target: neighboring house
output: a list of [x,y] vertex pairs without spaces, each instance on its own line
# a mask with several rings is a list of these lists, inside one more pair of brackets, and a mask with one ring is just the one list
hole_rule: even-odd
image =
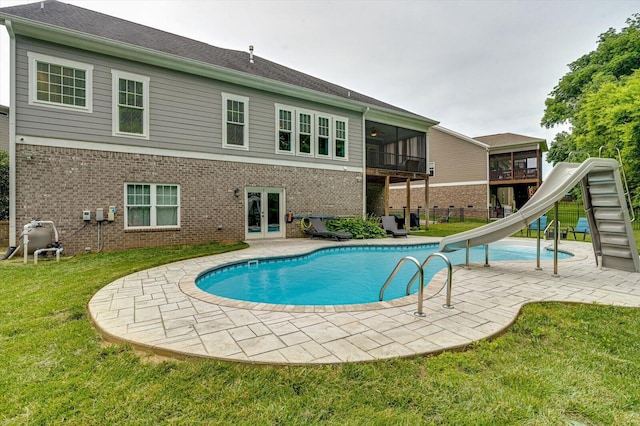
[[249,53],[223,49],[71,5],[51,0],[0,9],[0,21],[9,32],[11,64],[16,80],[11,82],[11,114],[15,114],[15,125],[8,130],[11,167],[10,242],[14,246],[22,226],[34,218],[55,221],[66,252],[189,243],[301,236],[300,222],[285,223],[288,214],[329,216],[364,215],[368,208],[387,204],[389,183],[425,179],[428,148],[427,133],[435,121],[255,56],[251,47]]
[[[542,153],[547,150],[546,140],[508,133],[471,138],[440,126],[433,126],[429,132],[430,150],[428,203],[422,193],[424,181],[413,185],[411,197],[417,205],[427,206],[431,209],[464,209],[474,216],[502,217],[507,209],[513,211],[522,206],[542,182]],[[406,190],[402,185],[392,186],[390,205],[399,210],[405,206]]]
[[[488,175],[487,171],[488,145],[438,125],[430,128],[429,133],[430,151],[429,155],[428,204],[424,195],[425,181],[419,182],[413,185],[411,197],[415,200],[414,205],[439,209],[455,207],[475,208],[485,210],[488,204]],[[404,186],[398,185],[392,187],[393,191],[390,203],[394,210],[399,210],[405,206],[406,191]]]
[[502,133],[488,136],[474,137],[474,139],[483,143],[489,145],[489,162],[488,166],[489,176],[491,217],[502,217],[505,206],[509,206],[512,210],[516,210],[526,203],[542,182],[542,154],[548,150],[546,140],[538,138],[509,133]]
[[0,151],[9,152],[9,108],[5,106],[0,105]]

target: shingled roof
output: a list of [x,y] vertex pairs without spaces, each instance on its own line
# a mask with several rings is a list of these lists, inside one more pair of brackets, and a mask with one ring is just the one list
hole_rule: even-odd
[[254,56],[254,64],[250,63],[248,52],[220,48],[212,45],[90,10],[53,0],[3,8],[0,8],[0,20],[15,17],[50,25],[64,29],[154,51],[200,62],[250,75],[272,80],[365,104],[380,107],[427,120],[433,121],[390,104],[281,65],[258,56]]

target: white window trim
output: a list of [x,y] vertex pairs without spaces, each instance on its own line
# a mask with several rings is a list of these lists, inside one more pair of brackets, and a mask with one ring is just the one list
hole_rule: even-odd
[[[275,113],[276,117],[275,124],[275,150],[277,154],[294,155],[296,154],[297,146],[297,124],[296,126],[297,121],[296,117],[297,113],[296,109],[287,105],[275,104]],[[279,113],[281,110],[290,112],[292,117],[291,140],[291,150],[288,151],[280,149],[279,140],[279,136],[280,115]]]
[[[348,119],[344,117],[334,116],[332,123],[333,127],[332,132],[332,137],[333,145],[332,143],[333,150],[331,155],[333,159],[340,161],[348,161],[349,157],[348,152],[349,154],[349,123]],[[335,155],[335,146],[336,146],[335,142],[337,138],[336,136],[337,128],[336,122],[340,121],[345,123],[345,135],[344,139],[345,143],[345,157],[339,157]]]
[[[138,230],[161,229],[179,229],[181,222],[181,188],[179,184],[171,183],[160,183],[138,182],[124,182],[124,226],[125,230]],[[150,205],[151,209],[150,214],[150,226],[128,226],[128,207],[129,207],[127,195],[127,185],[148,185],[151,187],[150,196]],[[177,186],[177,224],[175,225],[160,226],[156,225],[157,220],[156,203],[156,194],[157,186]]]
[[[318,158],[332,158],[333,154],[333,149],[334,145],[333,143],[334,125],[334,121],[331,115],[317,113],[315,116],[315,131],[316,135],[315,139],[316,147],[315,156]],[[328,119],[328,150],[326,155],[319,153],[319,140],[318,140],[320,136],[319,132],[320,124],[319,125],[320,118]]]
[[[309,157],[315,157],[315,134],[316,136],[315,127],[315,112],[310,110],[302,109],[295,110],[296,114],[296,153],[298,156]],[[301,123],[300,116],[302,114],[309,115],[311,120],[310,125],[310,153],[300,152],[300,127]]]
[[[141,139],[149,139],[149,111],[150,107],[149,102],[149,93],[150,79],[149,77],[113,69],[111,70],[112,76],[112,132],[113,136],[126,137]],[[124,132],[119,131],[119,107],[118,103],[119,95],[119,79],[121,78],[129,80],[139,81],[143,83],[143,101],[144,105],[143,112],[143,133],[141,134]]]
[[[249,150],[249,97],[225,93],[223,91],[222,96],[222,144],[223,148],[242,150]],[[244,123],[243,144],[242,146],[230,144],[227,143],[227,100],[239,101],[244,103]]]
[[[29,105],[40,105],[58,109],[71,110],[81,112],[92,113],[93,101],[93,91],[92,87],[93,77],[93,65],[55,57],[34,52],[27,52],[29,73],[29,82],[28,86],[29,94]],[[86,84],[85,88],[86,94],[85,103],[84,107],[51,102],[43,101],[37,99],[37,62],[45,62],[51,64],[85,70]]]

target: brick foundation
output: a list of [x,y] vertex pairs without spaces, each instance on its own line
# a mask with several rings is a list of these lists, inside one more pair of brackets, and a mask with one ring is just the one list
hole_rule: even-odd
[[[404,184],[403,187],[398,189],[390,188],[389,201],[389,205],[393,207],[394,210],[401,210],[406,204],[406,190]],[[426,207],[425,196],[425,191],[423,181],[420,181],[421,186],[418,188],[411,187],[411,204],[412,210],[416,209],[419,206]],[[429,196],[431,199],[431,188],[429,188]]]
[[[461,185],[459,186],[438,186],[429,188],[429,208],[436,206],[440,208],[446,208],[451,206],[468,208],[470,205],[477,209],[487,209],[487,185]],[[405,189],[390,189],[390,205],[397,209],[403,207],[406,203]],[[411,188],[412,208],[417,208],[417,205],[426,206],[424,188],[425,187]]]
[[430,207],[438,206],[440,208],[446,208],[451,206],[468,208],[487,209],[487,185],[460,185],[462,186],[438,187],[430,188],[429,192],[430,202]]
[[[159,156],[36,146],[19,144],[17,148],[17,191],[16,202],[17,230],[34,218],[54,221],[66,253],[78,253],[88,247],[93,251],[98,250],[98,225],[95,221],[95,208],[103,208],[106,216],[108,206],[116,206],[115,221],[102,223],[102,250],[115,250],[142,247],[222,241],[236,241],[245,239],[244,188],[249,186],[285,188],[285,213],[290,210],[297,215],[360,215],[362,211],[362,185],[355,179],[362,174],[349,172]],[[124,230],[124,187],[125,183],[163,183],[180,185],[180,229]],[[303,236],[298,220],[286,225],[286,237]],[[82,219],[82,210],[91,210],[92,221],[86,225]],[[236,188],[241,189],[238,198],[233,194]],[[28,159],[25,150],[32,154]]]

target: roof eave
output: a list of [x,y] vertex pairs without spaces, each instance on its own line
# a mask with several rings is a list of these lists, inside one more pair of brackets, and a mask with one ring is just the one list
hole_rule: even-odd
[[363,112],[369,108],[369,113],[380,120],[391,120],[396,124],[424,130],[438,122],[415,114],[398,111],[317,91],[219,66],[126,43],[16,16],[0,13],[0,23],[4,25],[6,21],[11,21],[13,29],[16,34],[76,48],[188,73],[260,90],[299,98],[353,111]]
[[541,140],[537,140],[512,144],[499,145],[495,146],[490,146],[489,150],[492,151],[504,149],[509,149],[526,147],[528,145],[538,145],[542,153],[548,151],[546,140],[542,139]]

